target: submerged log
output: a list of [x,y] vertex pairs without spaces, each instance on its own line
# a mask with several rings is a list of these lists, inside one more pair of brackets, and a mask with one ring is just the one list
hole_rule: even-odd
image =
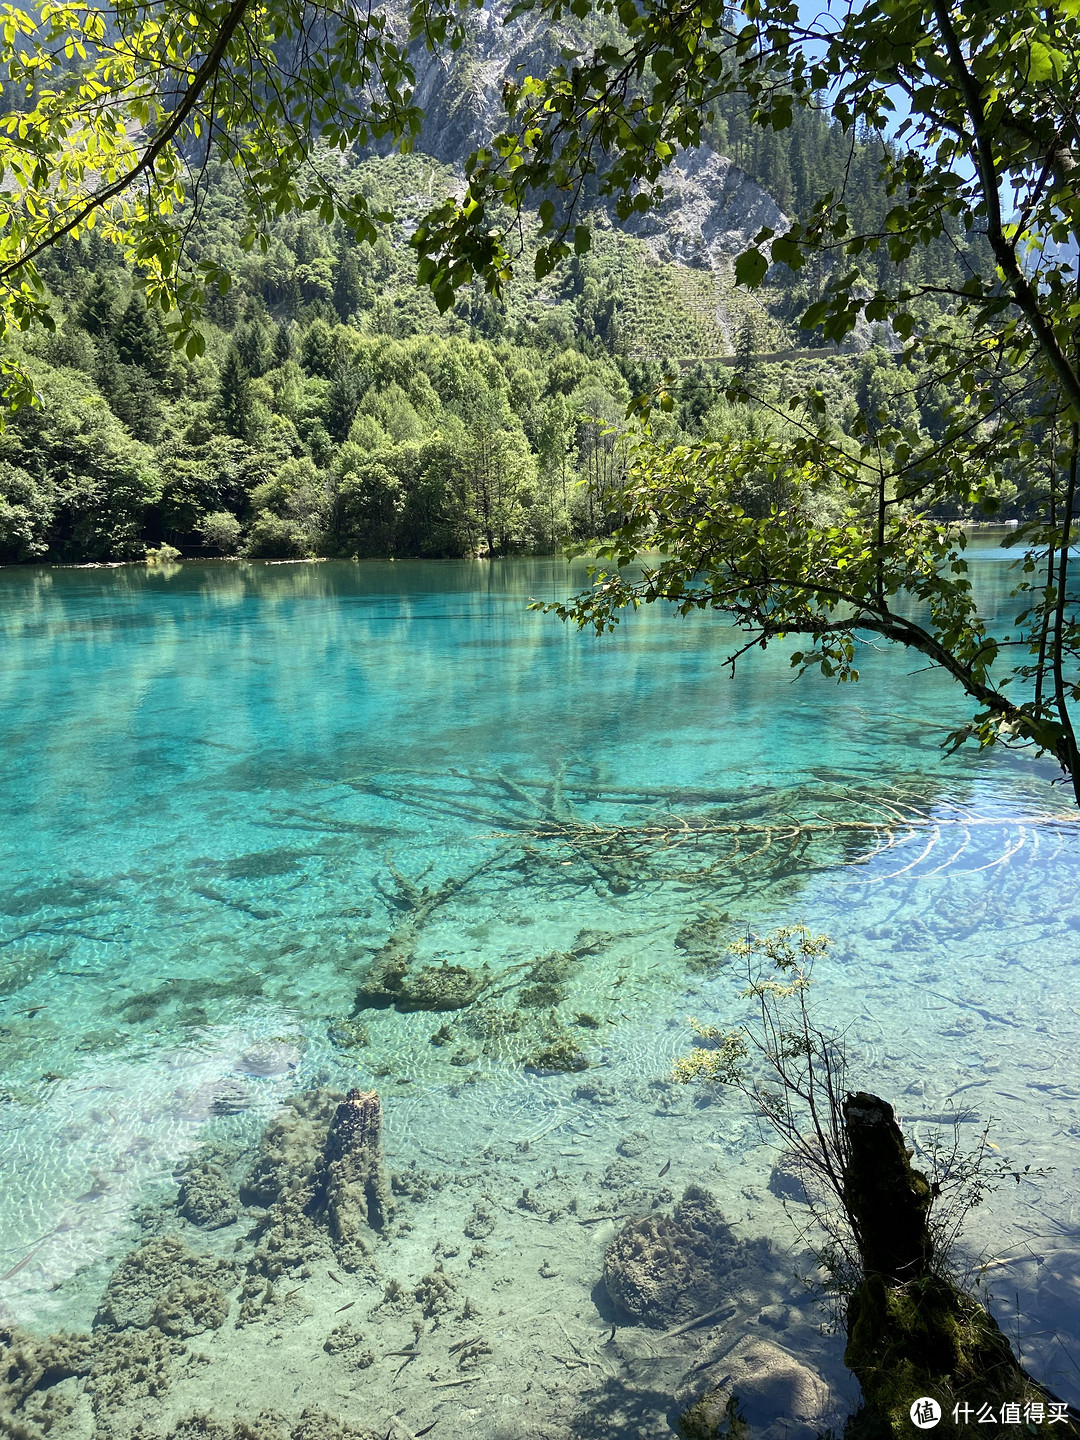
[[486,965],[480,972],[457,965],[426,966],[414,972],[420,935],[433,916],[466,886],[495,863],[499,856],[484,860],[462,876],[450,876],[437,887],[421,886],[396,869],[388,855],[386,864],[396,887],[387,900],[405,915],[373,958],[368,971],[357,991],[352,1014],[354,1018],[366,1010],[394,1007],[403,1012],[422,1010],[442,1011],[462,1008],[475,1000],[491,981]]

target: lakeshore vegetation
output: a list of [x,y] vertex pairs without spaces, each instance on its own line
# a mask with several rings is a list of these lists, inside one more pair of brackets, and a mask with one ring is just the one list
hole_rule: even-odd
[[[898,410],[927,437],[942,433],[950,393],[903,369],[882,326],[847,352],[825,350],[793,322],[816,280],[779,268],[753,297],[736,288],[732,264],[711,269],[673,265],[598,209],[595,244],[542,282],[527,278],[499,299],[474,284],[445,314],[415,282],[415,258],[407,242],[430,191],[454,184],[452,170],[421,153],[351,161],[349,182],[392,217],[371,245],[305,211],[275,220],[264,250],[243,248],[242,199],[227,168],[212,170],[197,244],[231,282],[205,296],[199,354],[175,348],[162,311],[147,299],[137,271],[97,228],[58,243],[39,263],[55,328],[32,330],[9,346],[36,394],[10,416],[0,437],[0,563],[138,560],[165,545],[185,555],[264,558],[498,555],[545,552],[611,532],[638,427],[627,411],[636,395],[664,393],[668,409],[654,413],[653,435],[675,442],[787,432],[787,398],[811,385],[825,397],[838,444],[849,444],[865,408]],[[847,151],[840,129],[812,115],[789,136],[761,138],[734,104],[713,134],[788,205],[843,168]],[[1024,508],[1019,480],[942,507],[955,518]],[[867,144],[859,152],[867,224],[888,206]],[[760,511],[772,498],[765,481],[746,501]],[[941,305],[927,302],[927,320],[940,317]]]

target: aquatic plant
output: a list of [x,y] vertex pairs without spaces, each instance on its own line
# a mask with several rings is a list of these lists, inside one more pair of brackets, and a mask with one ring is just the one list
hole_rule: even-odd
[[589,1064],[588,1059],[572,1035],[564,1031],[550,1033],[546,1040],[525,1058],[525,1068],[542,1072],[575,1072],[587,1069]]

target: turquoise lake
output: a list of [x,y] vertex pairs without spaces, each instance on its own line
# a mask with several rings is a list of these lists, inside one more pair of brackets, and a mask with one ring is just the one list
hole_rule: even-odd
[[[719,618],[642,611],[601,640],[525,610],[528,599],[561,599],[584,583],[584,568],[558,560],[383,562],[0,570],[0,1194],[0,1314],[40,1329],[89,1324],[107,1271],[138,1236],[140,1207],[170,1203],[177,1167],[201,1145],[253,1135],[290,1093],[319,1084],[380,1089],[389,1161],[455,1170],[486,1156],[485,1185],[514,1211],[523,1165],[588,1192],[590,1164],[628,1132],[644,1136],[645,1164],[669,1159],[668,1187],[708,1184],[732,1218],[783,1246],[787,1218],[767,1184],[776,1149],[739,1104],[668,1086],[673,1059],[691,1049],[687,1016],[731,1026],[747,1013],[724,948],[745,929],[802,921],[833,939],[815,974],[822,1021],[845,1036],[854,1081],[893,1100],[917,1146],[949,1108],[970,1109],[965,1135],[988,1123],[1001,1156],[1051,1172],[1038,1182],[1008,1180],[966,1226],[966,1256],[991,1262],[983,1274],[996,1312],[1034,1372],[1075,1402],[1080,1392],[1080,824],[1049,763],[1013,753],[944,755],[940,739],[969,715],[961,692],[914,657],[867,645],[858,686],[793,675],[782,651],[750,655],[726,673],[732,633]],[[419,929],[417,957],[482,973],[479,1003],[450,1013],[353,1008],[367,966],[412,905],[448,881],[461,882]],[[976,584],[1007,614],[1008,554],[984,543],[975,559]],[[579,957],[555,994],[527,994],[530,966],[552,951]],[[556,1035],[580,1048],[589,1069],[563,1075],[528,1062]],[[481,1433],[460,1410],[438,1434]]]

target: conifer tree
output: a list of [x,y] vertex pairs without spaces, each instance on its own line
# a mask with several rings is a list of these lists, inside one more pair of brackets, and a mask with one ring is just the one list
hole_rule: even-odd
[[123,364],[139,366],[155,379],[161,380],[168,374],[172,359],[172,348],[157,310],[148,308],[139,293],[134,291],[115,329],[115,340],[118,357]]
[[337,370],[327,395],[325,419],[326,428],[331,438],[340,444],[347,440],[362,394],[362,387],[359,375],[353,366],[343,365]]
[[302,364],[310,375],[325,378],[331,378],[337,368],[339,359],[337,347],[332,329],[322,318],[316,318],[305,333],[301,349]]
[[363,291],[354,247],[345,243],[339,248],[338,261],[333,292],[334,306],[341,321],[346,324],[361,306]]
[[736,359],[736,372],[744,385],[751,377],[755,367],[755,357],[759,343],[757,329],[752,316],[746,314],[740,322],[736,335],[735,351]]
[[269,332],[260,315],[256,314],[255,318],[249,318],[235,328],[234,343],[243,366],[249,376],[258,377],[264,374],[273,361],[273,343]]
[[220,421],[226,433],[238,439],[250,440],[254,426],[254,404],[250,377],[245,368],[235,345],[230,344],[220,375],[217,408]]
[[96,337],[111,335],[116,319],[118,296],[116,287],[100,270],[95,275],[87,292],[77,312],[78,321],[88,333]]
[[296,348],[293,325],[286,321],[278,325],[273,342],[273,359],[275,365],[281,366],[294,357]]

